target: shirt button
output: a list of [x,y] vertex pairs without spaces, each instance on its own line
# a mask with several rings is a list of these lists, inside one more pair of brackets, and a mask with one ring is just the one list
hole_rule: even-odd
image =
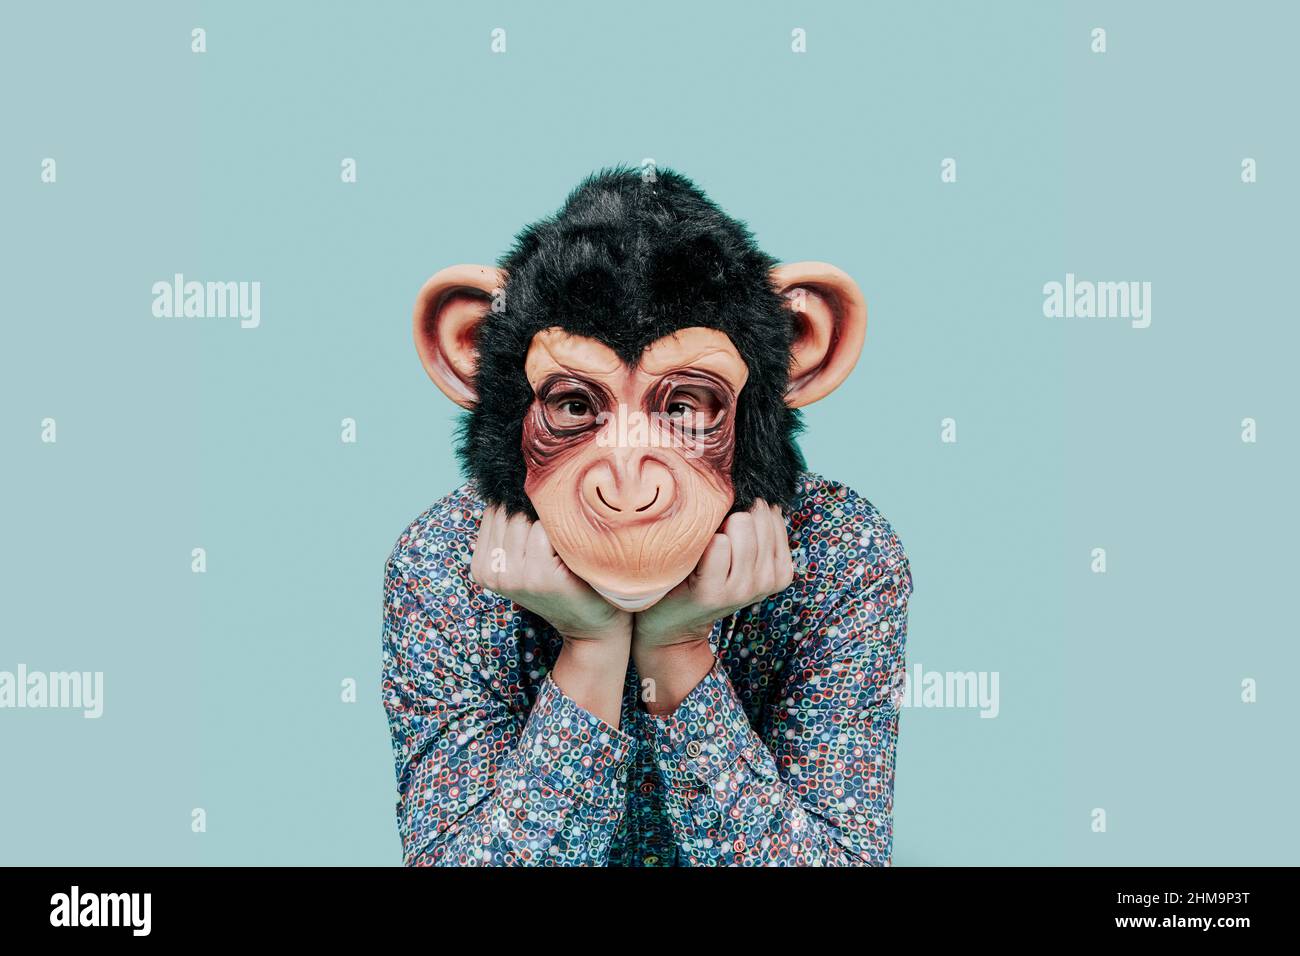
[[687,756],[693,759],[699,757],[703,748],[701,743],[697,740],[687,742],[686,749]]

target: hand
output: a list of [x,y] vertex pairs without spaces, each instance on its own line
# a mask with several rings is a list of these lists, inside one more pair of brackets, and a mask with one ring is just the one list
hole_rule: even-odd
[[517,603],[548,621],[565,640],[550,675],[562,691],[580,706],[616,728],[620,725],[622,694],[630,656],[632,615],[613,606],[567,568],[554,550],[542,525],[520,514],[508,517],[500,506],[485,510],[471,563],[471,575],[478,584]]
[[485,510],[471,563],[471,576],[481,586],[512,600],[545,619],[565,638],[576,640],[592,640],[611,635],[630,634],[632,615],[609,604],[585,582],[572,573],[555,552],[541,523],[529,519],[521,513],[509,517],[500,506]]
[[793,565],[785,523],[779,508],[758,500],[748,512],[731,514],[714,536],[691,575],[654,606],[634,616],[632,654],[642,685],[642,701],[650,714],[661,715],[673,712],[714,667],[715,660],[707,639],[716,620],[789,586],[793,579]]
[[793,579],[793,565],[785,522],[779,507],[758,499],[748,511],[731,514],[709,543],[693,573],[656,604],[634,617],[634,646],[635,650],[706,640],[715,621],[789,586]]

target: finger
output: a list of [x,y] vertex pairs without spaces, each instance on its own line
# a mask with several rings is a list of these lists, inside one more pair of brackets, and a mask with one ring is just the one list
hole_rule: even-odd
[[475,544],[475,551],[477,552],[486,548],[490,540],[491,530],[495,515],[495,507],[486,507],[482,514]]
[[526,572],[525,555],[525,548],[530,528],[529,518],[524,513],[517,513],[507,518],[502,534],[501,547],[504,553],[504,578],[510,582],[517,583],[523,580]]
[[540,521],[534,521],[529,524],[523,546],[522,560],[525,571],[525,576],[530,588],[539,589],[556,580],[559,560]]
[[528,567],[537,570],[547,582],[562,582],[567,586],[589,590],[589,586],[570,569],[555,549],[542,523],[538,521],[532,524],[526,545]]
[[485,509],[480,523],[479,531],[471,563],[471,572],[475,580],[482,586],[493,591],[496,580],[492,557],[494,537],[498,523],[498,509],[494,506]]
[[751,584],[757,548],[753,517],[747,513],[735,513],[728,518],[723,527],[723,532],[730,541],[731,558],[728,576],[728,582],[731,586],[745,588]]
[[732,556],[730,541],[725,534],[715,533],[706,548],[691,577],[692,590],[697,593],[715,595],[721,594],[725,586]]
[[779,505],[769,505],[773,531],[772,552],[774,557],[779,560],[783,557],[788,558],[790,554],[789,538],[788,529],[785,518]]
[[765,580],[765,575],[772,570],[773,563],[773,546],[774,530],[770,513],[770,507],[762,499],[757,499],[751,510],[755,531],[756,544],[755,569],[760,578]]
[[495,513],[495,508],[486,506],[481,516],[473,553],[476,561],[482,555],[486,554],[490,546],[490,542]]
[[491,534],[489,540],[489,557],[493,557],[502,548],[507,525],[507,514],[503,506],[496,506]]
[[558,558],[550,542],[549,537],[540,521],[531,522],[524,547],[525,558],[530,564],[534,562],[544,563]]
[[774,544],[777,581],[777,590],[784,591],[793,581],[794,574],[793,563],[793,557],[790,545],[788,527],[778,507],[774,511],[774,519],[776,527],[776,540]]

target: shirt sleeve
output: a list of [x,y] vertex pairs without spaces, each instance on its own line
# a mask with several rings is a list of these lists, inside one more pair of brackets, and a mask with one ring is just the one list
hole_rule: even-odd
[[756,730],[719,662],[670,716],[642,715],[666,794],[666,806],[684,862],[690,865],[889,865],[891,859],[894,766],[903,678],[907,599],[912,586],[905,559],[869,586],[846,590],[803,634],[790,636],[799,643]]
[[[531,710],[525,713],[500,690],[501,681],[485,668],[493,628],[506,626],[506,620],[482,620],[480,632],[435,627],[424,594],[439,593],[406,573],[396,558],[387,566],[383,639],[383,697],[392,736],[398,787],[397,816],[406,865],[603,865],[626,804],[627,777],[634,739],[576,705],[547,675]],[[453,603],[464,609],[467,603],[460,594]]]

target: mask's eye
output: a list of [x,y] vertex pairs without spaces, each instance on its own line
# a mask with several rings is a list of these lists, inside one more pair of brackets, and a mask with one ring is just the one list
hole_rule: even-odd
[[585,396],[577,393],[566,393],[547,399],[548,417],[553,427],[559,430],[567,430],[585,427],[595,421],[596,413],[591,401]]
[[682,386],[673,390],[668,397],[662,411],[667,417],[676,421],[685,427],[695,429],[707,428],[715,424],[721,416],[723,407],[721,399],[709,389],[695,386]]

